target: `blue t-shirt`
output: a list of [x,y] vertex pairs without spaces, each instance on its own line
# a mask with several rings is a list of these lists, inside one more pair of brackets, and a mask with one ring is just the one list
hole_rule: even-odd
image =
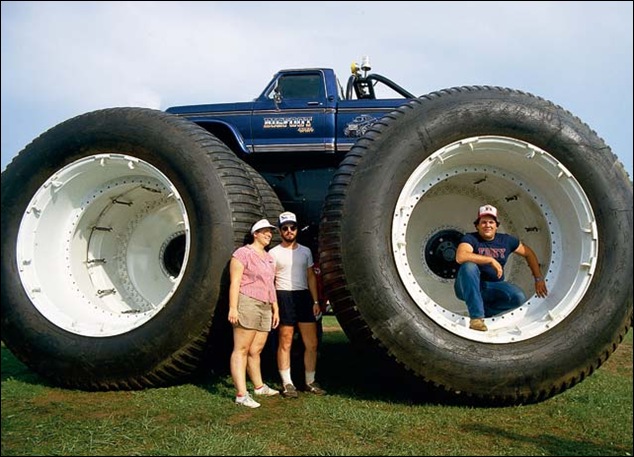
[[[473,247],[473,253],[495,258],[500,264],[504,268],[508,258],[519,246],[520,240],[512,235],[497,233],[493,240],[488,241],[481,238],[478,232],[464,234],[460,242],[467,243]],[[504,280],[504,273],[498,280],[495,269],[490,264],[485,265],[478,265],[481,273],[481,279],[485,281],[495,282]]]

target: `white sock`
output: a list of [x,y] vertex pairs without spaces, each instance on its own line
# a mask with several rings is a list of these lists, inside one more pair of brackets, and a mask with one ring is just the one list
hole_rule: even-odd
[[315,380],[315,376],[316,372],[315,371],[309,372],[307,371],[305,372],[306,384],[312,384]]
[[293,385],[293,383],[291,377],[291,372],[290,368],[283,370],[279,370],[283,386],[284,385],[289,384]]

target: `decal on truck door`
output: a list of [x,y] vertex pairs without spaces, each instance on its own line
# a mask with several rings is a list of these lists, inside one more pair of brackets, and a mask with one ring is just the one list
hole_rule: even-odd
[[311,133],[315,131],[312,125],[313,121],[313,116],[309,117],[288,117],[266,118],[263,119],[263,128],[287,128],[296,129],[300,133]]

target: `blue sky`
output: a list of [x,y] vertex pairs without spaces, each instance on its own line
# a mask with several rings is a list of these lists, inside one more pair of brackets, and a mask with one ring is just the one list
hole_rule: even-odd
[[276,70],[284,68],[332,67],[345,83],[351,63],[369,55],[374,71],[388,77],[416,95],[459,85],[496,85],[527,91],[564,107],[593,128],[613,150],[632,178],[632,69],[633,49],[632,2],[254,2],[1,2],[1,144],[2,168],[35,137],[66,119],[92,110],[117,106],[140,106],[163,109],[173,105],[243,101],[257,97]]

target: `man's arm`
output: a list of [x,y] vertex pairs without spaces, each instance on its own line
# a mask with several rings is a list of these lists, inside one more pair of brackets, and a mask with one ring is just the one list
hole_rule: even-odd
[[514,252],[525,258],[533,276],[535,281],[535,292],[540,297],[545,297],[548,293],[546,284],[540,270],[538,258],[533,250],[528,246],[520,242],[519,246]]
[[307,277],[308,287],[313,300],[313,312],[316,316],[322,311],[319,305],[318,296],[317,278],[312,265],[307,268]]
[[537,257],[533,250],[528,246],[520,242],[519,246],[514,252],[525,258],[530,269],[532,273],[535,278],[540,278],[542,277]]
[[503,272],[502,267],[497,260],[491,257],[474,253],[473,248],[469,243],[464,242],[459,244],[456,253],[456,262],[460,264],[467,262],[471,262],[480,265],[491,265],[496,271],[497,277],[501,279]]

